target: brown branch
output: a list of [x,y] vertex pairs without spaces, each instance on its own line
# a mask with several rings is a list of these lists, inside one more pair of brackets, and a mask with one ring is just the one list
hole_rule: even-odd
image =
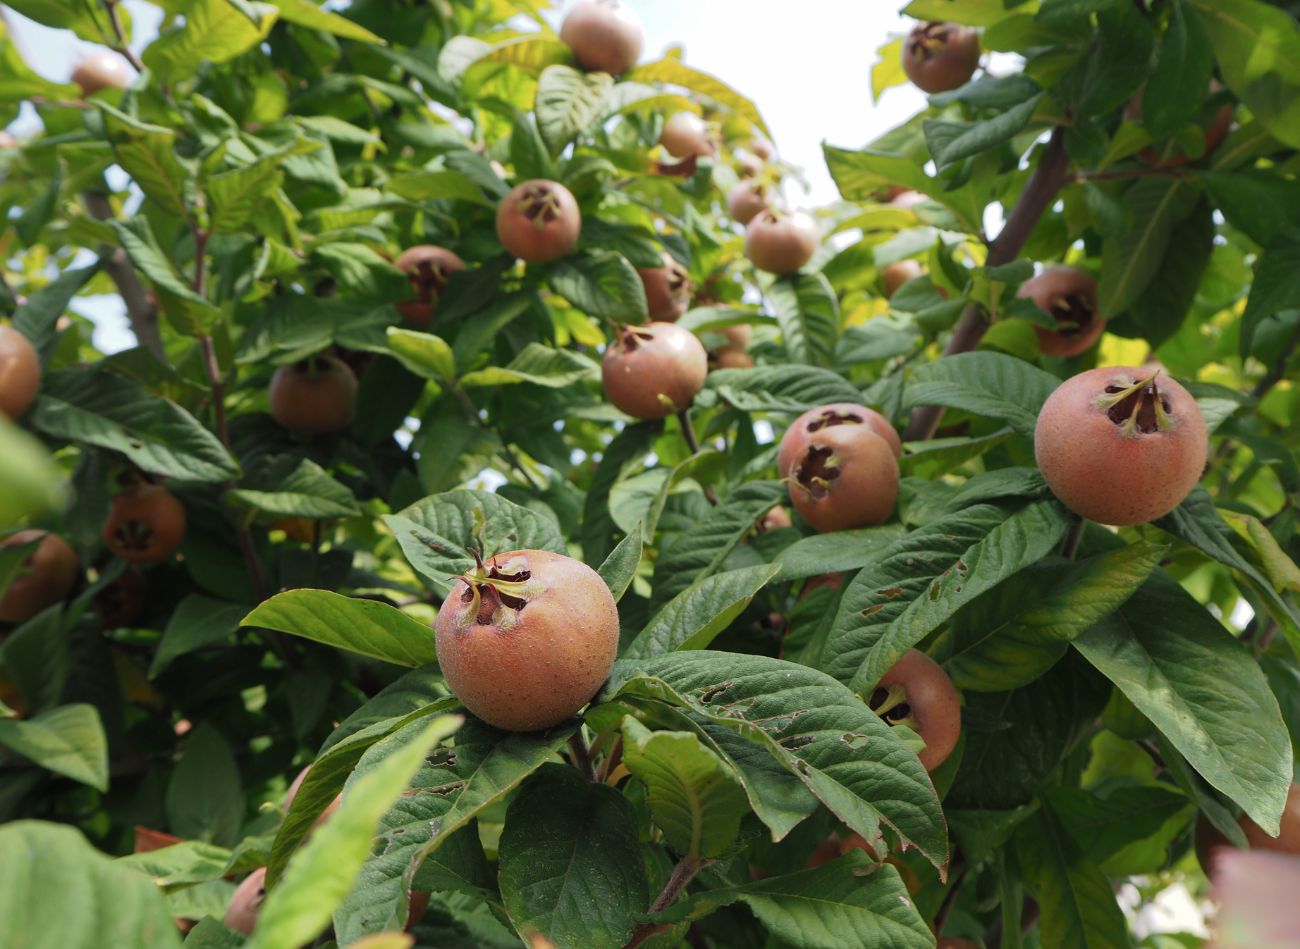
[[[700,446],[687,410],[685,409],[677,413],[678,420],[683,437],[691,454],[696,456],[700,451]],[[711,485],[703,485],[703,493],[710,504],[717,505],[718,501],[716,493]]]
[[1087,519],[1080,517],[1072,523],[1063,542],[1060,553],[1062,557],[1073,560],[1087,524]]
[[568,740],[573,764],[587,780],[593,783],[597,783],[597,776],[593,766],[591,754],[579,729]]
[[[158,308],[141,282],[122,247],[105,244],[100,247],[100,264],[113,281],[125,305],[131,328],[139,344],[147,349],[161,362],[167,361],[159,325]],[[82,199],[90,215],[98,220],[112,220],[115,216],[106,194],[89,190],[82,193]]]
[[[704,865],[699,859],[688,855],[684,857],[677,863],[664,887],[649,909],[650,914],[661,912],[673,903],[681,892]],[[663,927],[659,924],[648,922],[637,927],[630,939],[622,949],[635,949]]]
[[143,63],[137,54],[129,48],[118,8],[120,0],[102,0],[102,4],[107,12],[117,41],[117,45],[110,47],[130,63],[137,73],[142,73],[145,68]]
[[[986,266],[999,266],[1013,261],[1021,251],[1042,215],[1055,200],[1058,193],[1068,179],[1069,159],[1064,143],[1065,129],[1059,126],[1054,129],[1034,171],[1000,233],[988,246]],[[947,356],[974,350],[990,326],[980,306],[972,304],[966,307],[943,353]],[[940,406],[921,406],[914,409],[903,437],[903,441],[917,441],[932,438],[939,425],[944,409]]]

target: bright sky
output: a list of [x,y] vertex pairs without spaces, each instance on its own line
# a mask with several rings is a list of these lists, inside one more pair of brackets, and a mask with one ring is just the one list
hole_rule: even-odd
[[[839,196],[824,166],[820,148],[823,141],[846,147],[860,146],[908,118],[924,106],[924,97],[909,85],[887,90],[879,104],[871,103],[870,72],[876,49],[894,34],[905,32],[910,22],[896,14],[904,0],[807,0],[799,6],[784,0],[628,0],[644,21],[647,39],[644,59],[653,59],[669,47],[682,45],[687,63],[719,77],[757,103],[771,129],[782,159],[803,169],[810,189],[806,196],[794,189],[787,195],[794,205],[818,206],[833,202]],[[48,78],[66,82],[80,49],[91,48],[67,31],[47,29],[6,8],[6,16],[21,51],[31,67]],[[100,325],[96,344],[114,350],[131,344],[120,299],[78,300]],[[137,0],[124,0],[135,27],[133,47],[142,48],[155,33],[162,14],[158,7]],[[15,127],[15,131],[31,131],[34,118],[29,112]]]

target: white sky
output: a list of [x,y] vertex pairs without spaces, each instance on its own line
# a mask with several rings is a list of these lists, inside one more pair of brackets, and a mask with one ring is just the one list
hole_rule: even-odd
[[[644,21],[647,38],[643,61],[654,59],[671,46],[682,45],[687,64],[714,74],[758,104],[784,161],[802,168],[810,188],[806,196],[793,187],[787,194],[793,204],[813,207],[834,202],[838,196],[821,156],[822,141],[846,147],[860,146],[910,117],[925,105],[924,96],[908,85],[887,90],[878,106],[871,103],[870,72],[876,49],[894,34],[905,32],[910,22],[895,12],[904,0],[807,0],[797,5],[779,0],[628,0]],[[67,81],[79,50],[92,48],[68,32],[45,28],[6,8],[6,17],[25,59],[34,70],[52,80]],[[78,300],[82,312],[92,313],[104,332],[96,334],[96,343],[114,350],[130,343],[120,299]],[[150,3],[124,0],[134,24],[137,51],[155,34],[162,12]],[[14,126],[16,132],[31,131],[34,117],[29,113]]]

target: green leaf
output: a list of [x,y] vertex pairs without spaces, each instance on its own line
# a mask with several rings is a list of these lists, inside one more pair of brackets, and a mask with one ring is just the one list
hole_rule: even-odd
[[663,832],[668,845],[678,854],[695,858],[719,856],[738,836],[741,819],[748,811],[746,798],[731,769],[693,733],[660,731],[652,732],[629,715],[623,719],[623,761],[633,776],[646,785],[648,793],[647,801],[656,824]]
[[770,140],[771,134],[754,103],[715,77],[686,65],[677,59],[662,59],[636,67],[622,78],[626,81],[679,86],[708,98],[724,106],[749,121]]
[[54,708],[62,697],[70,665],[67,635],[63,631],[62,609],[57,605],[39,613],[7,634],[0,646],[0,668],[17,689],[29,710],[38,711]]
[[560,949],[617,949],[626,943],[649,904],[646,866],[640,852],[635,816],[630,805],[618,791],[586,781],[575,769],[559,764],[546,764],[525,782],[508,808],[500,843],[500,884],[506,909],[515,928],[528,943],[541,936]]
[[905,16],[920,20],[950,21],[972,26],[991,26],[1012,15],[1004,0],[963,0],[958,4],[948,0],[912,0],[901,12]]
[[172,613],[154,654],[148,673],[149,678],[157,677],[176,657],[227,641],[239,627],[248,607],[244,605],[223,601],[192,593],[179,602]]
[[585,73],[566,65],[551,65],[542,71],[538,81],[535,110],[539,131],[551,155],[558,155],[565,147],[589,128],[604,111],[606,99],[615,80],[604,72]]
[[1005,421],[1021,434],[1032,436],[1042,404],[1059,384],[1059,379],[1013,356],[991,352],[960,353],[918,367],[904,393],[904,407],[935,405],[961,409],[975,414]]
[[240,474],[235,461],[219,440],[181,406],[153,395],[130,380],[94,367],[56,370],[45,376],[40,397],[30,417],[33,425],[47,434],[119,452],[145,471],[184,481],[217,482],[236,478]]
[[1008,427],[990,434],[973,438],[967,437],[939,438],[907,443],[904,455],[899,461],[903,476],[934,480],[989,452],[1003,443],[1014,434]]
[[211,722],[203,722],[186,737],[179,763],[172,772],[166,794],[166,810],[170,829],[180,836],[228,845],[237,839],[244,814],[244,803],[240,771],[231,746]]
[[346,517],[360,514],[361,510],[351,490],[333,478],[315,462],[304,458],[288,475],[281,479],[277,490],[271,491],[240,489],[230,491],[227,498],[272,516],[322,519]]
[[905,535],[904,529],[897,524],[820,534],[802,538],[780,552],[774,561],[781,566],[780,580],[795,580],[830,572],[842,572],[856,570],[876,561],[895,543]]
[[642,526],[639,521],[635,528],[621,541],[614,548],[599,568],[598,572],[609,587],[616,602],[620,600],[634,579],[643,555],[643,531]]
[[407,558],[420,573],[440,588],[449,588],[451,580],[475,566],[469,550],[474,547],[487,556],[522,549],[542,549],[564,554],[566,546],[553,515],[518,505],[497,494],[469,489],[459,489],[426,498],[384,519],[397,537]]
[[[473,320],[460,328],[453,343],[453,349],[457,367],[463,369],[472,365],[480,353],[491,344],[502,330],[538,301],[535,294],[527,293],[503,294],[495,291],[490,302],[477,312],[473,312]],[[447,301],[445,297],[439,303],[440,320],[450,323],[456,314],[448,312]],[[500,276],[493,278],[499,283]],[[463,285],[469,281],[458,281]]]
[[1059,544],[1069,525],[1056,503],[1041,500],[1009,514],[1004,508],[984,503],[936,520],[908,534],[875,564],[859,573],[844,590],[826,648],[825,670],[861,694],[874,685],[903,654],[952,617],[961,608],[1023,568],[1038,561]]
[[1053,814],[1090,861],[1101,864],[1125,849],[1140,843],[1160,831],[1165,823],[1190,808],[1191,803],[1186,796],[1160,786],[1117,787],[1104,798],[1083,789],[1063,786],[1046,789],[1043,795]]
[[176,133],[172,129],[140,122],[101,102],[95,102],[102,115],[104,129],[118,163],[149,198],[153,200],[167,215],[184,220],[189,220],[189,209],[194,197],[193,169],[191,163],[182,162],[175,153]]
[[647,306],[643,284],[634,267],[621,255],[612,251],[592,250],[568,256],[553,264],[549,280],[552,289],[585,313],[600,318],[606,318],[622,323],[643,323],[647,316]]
[[[470,718],[456,734],[454,752],[427,756],[409,786],[415,790],[400,800],[381,820],[378,836],[389,845],[368,859],[357,882],[334,915],[338,943],[346,945],[370,933],[401,929],[406,920],[408,895],[417,869],[457,831],[486,808],[504,800],[526,778],[558,753],[574,730],[566,725],[542,734],[517,734],[500,732]],[[353,784],[396,750],[406,746],[420,726],[414,723],[377,743],[366,752],[351,780]]]
[[0,719],[0,744],[27,758],[40,767],[103,791],[108,790],[108,746],[98,711],[92,705],[73,704],[59,707],[26,720]]
[[688,587],[718,570],[734,548],[755,526],[762,517],[784,496],[785,490],[781,483],[772,481],[758,481],[741,484],[662,549],[655,564],[652,605],[658,608]]
[[345,39],[374,44],[383,44],[384,40],[359,24],[340,15],[323,9],[311,0],[267,0],[278,9],[281,20],[294,23],[315,30],[319,30]]
[[17,0],[7,4],[21,14],[48,27],[72,30],[78,38],[94,43],[105,44],[116,42],[111,22],[106,9],[99,4],[86,2],[82,0]]
[[459,171],[444,169],[445,170],[412,172],[394,175],[384,183],[385,190],[412,201],[422,202],[444,200],[455,200],[495,207],[495,203],[487,198],[480,187],[471,178]]
[[1268,246],[1300,219],[1300,183],[1265,170],[1244,169],[1231,172],[1203,171],[1197,175],[1206,185],[1216,205],[1230,224],[1244,233],[1261,246]]
[[376,829],[386,812],[411,786],[412,777],[423,767],[432,748],[456,731],[461,719],[456,716],[442,716],[430,722],[421,722],[407,743],[354,781],[337,812],[317,830],[302,849],[290,861],[278,885],[271,890],[260,912],[248,949],[266,949],[310,943],[329,926],[332,913],[350,891],[371,852]]
[[197,0],[186,6],[184,24],[164,30],[143,52],[144,63],[157,78],[166,83],[173,83],[193,75],[203,63],[219,64],[233,59],[267,38],[280,12],[265,2],[253,5],[261,17],[256,24],[226,0]]
[[798,414],[817,405],[837,401],[857,402],[861,400],[861,392],[839,374],[830,370],[811,366],[779,365],[743,370],[714,370],[708,377],[705,391],[714,390],[721,401],[745,411],[765,411]]
[[1164,259],[1174,228],[1191,214],[1199,198],[1199,188],[1191,179],[1168,177],[1142,178],[1122,194],[1122,199],[1130,212],[1130,227],[1123,234],[1105,239],[1102,250],[1102,267],[1098,290],[1099,312],[1106,314],[1120,314],[1130,307],[1155,276]]
[[703,649],[741,613],[760,589],[780,571],[776,564],[761,564],[706,576],[693,583],[661,608],[623,652],[628,659],[646,658],[675,650]]
[[244,617],[242,624],[280,631],[403,666],[416,667],[436,661],[433,630],[394,607],[378,601],[355,599],[325,590],[291,590],[276,595],[265,601]]
[[616,527],[609,510],[610,490],[619,480],[625,466],[649,453],[654,440],[662,426],[657,423],[643,423],[626,426],[606,445],[585,496],[580,534],[584,557],[589,564],[605,559],[611,548],[611,537]]
[[968,185],[948,192],[942,180],[928,176],[923,167],[911,154],[898,154],[872,146],[861,150],[846,150],[823,144],[823,153],[830,173],[845,200],[865,203],[873,200],[873,195],[886,186],[895,185],[920,192],[953,212],[962,228],[969,233],[981,232],[986,197]]
[[128,854],[116,859],[119,865],[131,867],[150,876],[159,887],[165,888],[220,879],[228,873],[233,854],[230,849],[201,841],[188,840],[173,844],[157,850]]
[[[1164,257],[1154,276],[1131,306],[1129,314],[1136,328],[1153,347],[1161,345],[1180,328],[1193,304],[1213,251],[1216,232],[1212,209],[1208,201],[1202,200],[1189,217],[1178,228],[1178,240],[1170,242]],[[1124,333],[1117,327],[1114,331]]]
[[816,868],[760,880],[749,884],[707,889],[655,918],[664,921],[701,918],[726,905],[742,901],[783,944],[806,949],[840,949],[848,945],[878,949],[927,949],[934,945],[934,936],[920,915],[895,866],[872,863],[862,852],[855,851]]
[[256,217],[262,204],[281,187],[283,176],[281,166],[286,156],[282,154],[273,154],[241,167],[219,173],[205,178],[203,187],[209,210],[209,229],[215,233],[235,232],[244,228]]
[[67,949],[96,946],[147,946],[151,949],[179,949],[182,940],[166,906],[161,892],[145,874],[117,863],[94,848],[79,831],[71,827],[38,821],[16,821],[0,827],[0,914],[9,944],[34,949]]
[[838,300],[827,278],[821,274],[798,274],[778,278],[766,291],[779,325],[788,354],[793,362],[826,366],[831,362],[839,334],[840,316]]
[[1164,574],[1156,574],[1119,610],[1073,641],[1076,649],[1119,688],[1210,784],[1240,805],[1261,827],[1275,830],[1292,776],[1292,746],[1278,706],[1263,674],[1249,650],[1231,636],[1201,605]]
[[495,386],[526,383],[552,388],[562,388],[587,379],[595,378],[599,373],[599,367],[591,358],[581,353],[533,342],[528,344],[506,367],[491,367],[467,373],[460,380],[462,386]]
[[218,309],[179,278],[166,256],[159,247],[151,229],[148,216],[138,215],[125,220],[116,219],[109,222],[132,263],[147,277],[159,294],[163,314],[178,332],[192,336],[207,333],[219,317]]
[[684,708],[711,723],[733,731],[766,750],[801,781],[842,822],[869,842],[876,842],[882,821],[939,867],[947,862],[947,845],[941,812],[932,784],[913,752],[855,695],[826,674],[807,667],[762,656],[709,651],[683,651],[637,661],[621,660],[616,663],[601,700],[615,699],[623,693],[651,698]]
[[1027,126],[1043,96],[1037,94],[1021,103],[1001,111],[994,117],[974,123],[928,120],[923,124],[926,140],[938,169],[943,170],[967,158],[981,154],[1011,139]]
[[1117,903],[1111,883],[1098,866],[1086,857],[1048,810],[1041,809],[1016,832],[1016,851],[1025,881],[1038,900],[1044,944],[1063,949],[1087,949],[1099,946],[1122,946],[1131,944],[1125,918]]
[[1188,91],[1209,87],[1214,65],[1214,51],[1199,19],[1189,15],[1185,4],[1177,3],[1170,8],[1169,20],[1156,56],[1155,64],[1143,95],[1142,110],[1144,123],[1156,139],[1166,138],[1195,121],[1202,100]]
[[25,335],[37,350],[44,350],[55,338],[57,321],[65,314],[72,299],[99,270],[98,263],[87,267],[65,270],[57,278],[34,292],[17,308],[13,318],[13,327]]
[[1159,564],[1168,548],[1137,543],[1073,564],[1037,565],[1007,580],[957,614],[950,633],[945,639],[945,670],[960,690],[1007,691],[1031,682],[1063,656],[1069,642],[1119,607],[1136,591]]
[[437,381],[454,379],[457,372],[451,347],[441,338],[433,334],[389,326],[386,331],[389,349],[405,367],[423,378]]
[[1273,240],[1259,257],[1240,327],[1240,352],[1244,357],[1253,354],[1255,334],[1265,321],[1276,318],[1279,313],[1300,307],[1300,230],[1289,229]]

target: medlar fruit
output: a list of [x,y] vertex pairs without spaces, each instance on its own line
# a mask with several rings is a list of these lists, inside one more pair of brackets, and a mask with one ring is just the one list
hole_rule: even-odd
[[20,623],[66,598],[75,586],[80,572],[77,555],[63,538],[47,531],[31,529],[19,531],[0,541],[0,549],[39,541],[38,545],[28,556],[21,571],[0,599],[0,621],[8,623]]
[[354,415],[358,383],[351,369],[338,357],[331,355],[318,355],[293,364],[279,367],[273,375],[269,388],[270,414],[283,428],[298,434],[323,434],[341,431],[350,425]]
[[868,705],[889,725],[906,724],[925,741],[926,747],[917,755],[927,771],[933,771],[947,759],[956,745],[961,729],[960,698],[949,677],[939,664],[919,650],[911,649],[882,677],[868,698]]
[[742,181],[732,188],[728,195],[726,203],[729,216],[741,225],[747,225],[759,214],[771,206],[768,187],[760,181]]
[[836,425],[812,433],[792,460],[789,470],[789,490],[793,506],[816,531],[826,532],[878,525],[891,517],[898,492],[900,473],[894,450],[888,442],[866,425]]
[[521,550],[498,554],[458,578],[435,618],[437,657],[449,687],[468,710],[491,725],[509,731],[529,732],[547,729],[571,717],[595,695],[611,670],[619,645],[619,620],[616,604],[606,584],[594,570],[573,558],[543,550]]
[[884,268],[881,276],[885,299],[891,298],[899,288],[910,281],[924,275],[925,271],[917,261],[910,259],[904,259],[890,264]]
[[14,422],[25,414],[37,395],[41,378],[41,364],[39,356],[27,337],[17,330],[7,326],[0,326],[0,414]]
[[396,258],[395,267],[407,275],[417,299],[413,300],[399,301],[395,305],[399,313],[408,321],[416,325],[423,326],[428,324],[451,274],[464,270],[465,265],[462,259],[452,251],[433,245],[416,245],[404,251]]
[[131,85],[132,75],[129,66],[119,55],[103,49],[94,49],[83,54],[71,74],[70,81],[81,88],[83,96],[89,96],[105,88],[114,88],[123,89]]
[[969,81],[978,67],[980,56],[979,34],[974,30],[957,24],[942,22],[924,22],[914,27],[904,42],[902,56],[903,69],[910,81],[925,93],[934,94],[959,88]]
[[253,871],[240,883],[232,897],[224,919],[224,925],[230,929],[249,936],[255,927],[265,895],[265,886],[266,868],[262,867]]
[[662,254],[663,266],[656,268],[636,268],[641,278],[646,296],[648,313],[650,321],[675,322],[689,307],[693,288],[686,269],[666,251]]
[[533,179],[519,184],[507,194],[498,207],[496,221],[498,238],[507,251],[528,263],[542,263],[554,261],[566,255],[576,244],[581,228],[581,213],[571,192],[559,182],[542,179]]
[[715,155],[717,146],[710,133],[708,125],[701,117],[691,112],[677,112],[665,122],[659,141],[668,153],[675,158],[701,157]]
[[560,38],[571,50],[577,63],[585,70],[606,72],[616,76],[634,67],[640,57],[644,41],[644,32],[640,20],[632,10],[618,0],[579,0],[567,12],[561,23]]
[[815,221],[804,212],[789,212],[768,208],[751,219],[746,229],[744,252],[755,267],[773,274],[787,274],[796,272],[811,260],[820,242],[820,231]]
[[819,432],[837,426],[864,426],[886,441],[896,457],[901,456],[902,446],[900,437],[884,416],[872,409],[855,403],[829,403],[809,410],[795,419],[784,433],[778,447],[777,466],[779,475],[783,478],[788,477],[795,460],[806,448],[809,438]]
[[103,530],[103,540],[110,552],[130,562],[146,562],[159,560],[171,554],[180,544],[185,535],[187,523],[184,505],[162,485],[144,483],[135,485],[116,495],[112,500],[109,515]]
[[1040,349],[1046,355],[1062,357],[1076,356],[1088,350],[1104,332],[1105,320],[1097,311],[1097,284],[1092,275],[1076,267],[1053,265],[1022,284],[1017,293],[1018,298],[1029,299],[1055,319],[1060,327],[1057,331],[1034,325]]
[[671,323],[653,323],[619,328],[617,339],[607,347],[602,362],[602,383],[607,397],[620,410],[636,418],[647,420],[659,419],[686,409],[702,388],[708,371],[707,354],[699,340],[690,331]]
[[1200,479],[1207,458],[1208,436],[1205,421],[1192,396],[1173,379],[1131,367],[1102,367],[1078,374],[1060,385],[1041,407],[1035,430],[1035,452],[1039,467],[1056,497],[1079,516],[1104,524],[1128,527],[1159,518],[1178,506]]

